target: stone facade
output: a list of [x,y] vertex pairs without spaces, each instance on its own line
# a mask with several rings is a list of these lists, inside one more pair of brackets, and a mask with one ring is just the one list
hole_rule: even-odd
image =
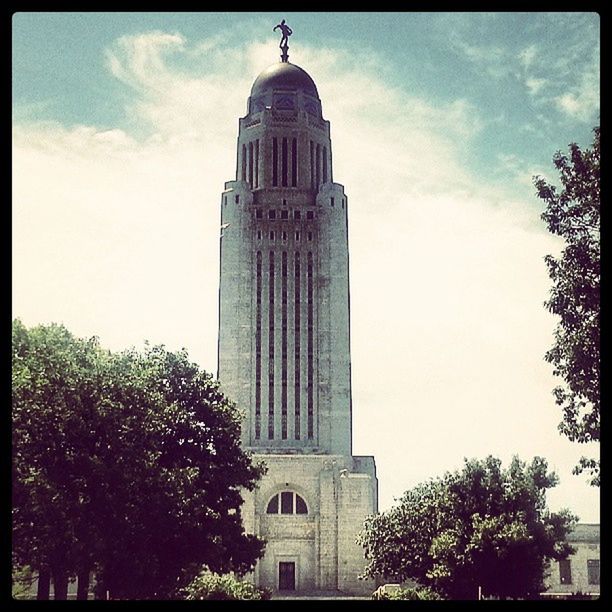
[[547,594],[566,594],[579,593],[600,595],[600,524],[578,524],[568,536],[568,541],[576,551],[565,561],[552,562],[549,569],[550,573],[548,584]]
[[[371,592],[371,584],[357,579],[365,564],[362,549],[354,542],[366,516],[377,511],[377,481],[373,457],[352,457],[351,436],[352,403],[351,398],[348,249],[348,201],[342,185],[333,182],[330,124],[323,119],[316,86],[304,70],[285,61],[267,68],[253,83],[247,114],[239,123],[236,180],[227,182],[221,198],[221,256],[218,378],[225,394],[243,410],[242,445],[267,464],[268,472],[255,492],[246,492],[243,512],[246,530],[267,539],[266,553],[252,576],[256,584],[278,590],[337,590],[349,593]],[[287,503],[283,509],[273,500],[277,495]]]
[[[256,567],[253,577],[256,583],[274,590],[278,589],[278,565],[282,560],[295,563],[295,586],[297,591],[336,590],[353,593],[372,592],[372,582],[358,579],[359,571],[363,569],[363,551],[355,542],[356,534],[366,516],[372,513],[376,503],[376,480],[373,461],[368,457],[347,458],[341,455],[306,455],[300,458],[293,455],[261,455],[256,458],[265,460],[269,470],[260,487],[252,493],[246,493],[243,509],[246,531],[260,535],[267,540],[266,555]],[[304,499],[308,510],[306,514],[272,514],[266,511],[270,500],[277,494],[284,491],[294,491]]]

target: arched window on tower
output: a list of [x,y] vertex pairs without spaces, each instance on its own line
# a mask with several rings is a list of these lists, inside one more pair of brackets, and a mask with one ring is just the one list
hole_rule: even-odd
[[282,491],[271,498],[267,506],[266,514],[308,514],[308,511],[306,503],[302,497],[293,491]]

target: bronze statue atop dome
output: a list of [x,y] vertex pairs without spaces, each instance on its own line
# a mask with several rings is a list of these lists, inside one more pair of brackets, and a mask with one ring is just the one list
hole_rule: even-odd
[[282,52],[281,55],[281,62],[288,62],[288,38],[293,32],[291,28],[287,25],[284,19],[273,28],[273,32],[280,28],[282,36],[279,46]]

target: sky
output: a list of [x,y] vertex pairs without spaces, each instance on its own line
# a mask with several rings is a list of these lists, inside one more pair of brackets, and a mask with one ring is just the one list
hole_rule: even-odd
[[599,491],[571,471],[581,455],[598,456],[598,448],[572,443],[557,433],[561,415],[551,391],[560,382],[545,359],[557,320],[543,307],[551,287],[543,257],[560,254],[563,244],[539,219],[545,204],[536,197],[532,179],[537,174],[559,184],[551,158],[573,142],[589,148],[599,119],[600,69],[600,24],[596,13],[367,13],[19,13],[13,15],[12,313],[28,326],[58,322],[80,337],[98,336],[103,347],[115,350],[142,346],[145,340],[175,350],[186,348],[192,360],[215,375],[218,325],[219,208],[224,182],[235,179],[238,118],[244,116],[252,82],[263,69],[279,60],[278,37],[271,29],[284,17],[291,28],[289,59],[313,76],[331,129],[335,180],[345,186],[349,201],[353,454],[376,456],[380,510],[388,509],[409,488],[462,466],[465,458],[499,457],[506,466],[514,454],[526,461],[543,455],[561,482],[547,494],[550,509],[570,508],[584,522],[599,523]]

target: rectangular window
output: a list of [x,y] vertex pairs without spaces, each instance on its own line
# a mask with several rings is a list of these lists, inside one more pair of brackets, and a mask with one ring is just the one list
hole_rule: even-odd
[[288,210],[281,210],[281,219],[283,220],[287,220],[288,218]]
[[313,234],[311,233],[313,232],[308,232],[308,241],[312,241]]
[[313,439],[314,435],[314,399],[313,388],[314,380],[313,373],[314,367],[313,348],[314,344],[313,323],[314,318],[313,314],[313,257],[312,252],[308,252],[307,259],[307,425],[308,429],[307,431],[308,439]]
[[269,210],[268,213],[268,217],[271,221],[272,220],[276,219],[276,210]]
[[295,210],[293,214],[294,218],[294,219],[299,220],[301,219],[301,211],[297,210]]
[[263,213],[262,209],[256,209],[256,218],[259,219],[263,218]]
[[299,440],[301,435],[300,416],[301,370],[300,340],[301,326],[301,285],[300,254],[298,250],[295,252],[294,283],[294,329],[295,333],[294,340],[294,386],[295,390],[294,397],[294,411],[295,439]]
[[269,390],[268,395],[268,439],[274,439],[274,365],[275,354],[274,349],[275,337],[274,333],[275,315],[274,301],[275,281],[275,271],[274,252],[270,250],[269,257],[269,314],[268,318],[269,330],[268,361],[268,386]]
[[323,164],[323,183],[327,183],[327,150],[325,146],[324,145],[322,154],[323,158],[322,160]]
[[242,146],[242,170],[241,179],[246,182],[247,170],[247,163],[246,146],[244,143]]
[[331,197],[331,205],[333,208],[335,204],[335,200],[334,197]]
[[559,576],[560,584],[572,584],[571,567],[571,563],[569,559],[559,560]]
[[300,233],[301,232],[297,231],[295,233],[295,239],[296,241],[300,241]]
[[259,183],[258,179],[259,177],[259,140],[258,138],[255,142],[255,158],[254,181],[254,187],[258,189]]
[[588,581],[588,585],[600,585],[600,559],[587,559]]
[[272,185],[276,187],[278,184],[278,142],[276,136],[272,140]]
[[253,186],[253,173],[254,165],[253,161],[254,153],[253,142],[250,142],[248,146],[248,181],[249,185]]
[[255,335],[256,355],[256,361],[255,365],[256,371],[255,376],[256,380],[255,391],[255,438],[260,440],[261,432],[261,322],[262,316],[261,306],[262,284],[262,255],[261,251],[257,251],[256,256],[256,331]]
[[310,175],[311,189],[314,189],[315,185],[315,158],[314,147],[314,143],[311,139],[310,144]]
[[261,230],[258,230],[257,233],[257,239],[260,240],[262,239],[262,234]]
[[239,202],[239,195],[236,195],[235,198],[235,203],[238,204]]
[[292,187],[297,187],[297,167],[298,169],[297,160],[297,139],[293,137],[292,142],[292,173],[291,171],[292,179]]
[[307,219],[314,219],[314,211],[307,211]]
[[282,186],[285,187],[287,186],[288,164],[288,149],[287,138],[283,138],[282,141]]
[[272,241],[276,240],[275,239],[275,235],[274,231],[270,231],[269,238]]
[[315,185],[318,187],[321,181],[321,145],[317,143],[316,147],[316,151],[315,174]]
[[281,264],[281,364],[281,433],[282,439],[287,439],[287,324],[288,320],[287,303],[287,270],[288,264],[287,259],[287,252],[283,250]]

